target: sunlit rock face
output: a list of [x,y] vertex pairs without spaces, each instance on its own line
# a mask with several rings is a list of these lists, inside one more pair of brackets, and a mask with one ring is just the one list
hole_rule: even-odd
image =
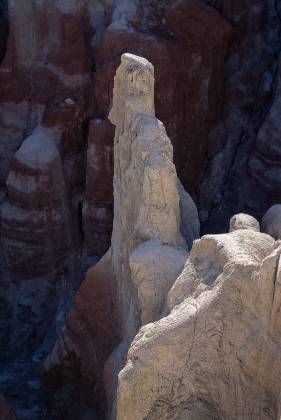
[[[185,210],[185,225],[190,225],[189,240],[194,241],[199,235],[199,224],[198,215],[191,199],[182,189],[179,195],[177,174],[173,163],[172,146],[162,123],[155,117],[154,100],[154,68],[146,59],[125,53],[115,76],[113,106],[109,117],[116,127],[114,145],[114,219],[110,250],[94,268],[90,270],[85,281],[78,292],[69,320],[53,351],[42,366],[43,380],[48,391],[52,393],[58,393],[71,400],[71,394],[77,386],[77,377],[80,377],[81,392],[80,396],[83,409],[87,411],[95,401],[101,416],[104,415],[106,397],[108,402],[107,411],[114,416],[117,375],[125,360],[127,349],[141,325],[157,320],[161,315],[168,292],[182,268],[188,255],[188,247],[181,230],[181,208]],[[94,398],[86,398],[87,390],[96,388]],[[67,378],[71,375],[73,387],[70,393],[67,387]],[[50,401],[51,410],[56,410],[55,404]],[[85,334],[79,335],[83,331],[89,331]],[[185,201],[181,206],[182,197]],[[70,410],[67,415],[72,415]]]
[[168,296],[166,310],[168,315],[157,322],[143,326],[129,349],[127,363],[124,369],[119,373],[117,408],[117,420],[124,420],[129,418],[144,419],[219,419],[250,418],[265,419],[278,418],[279,407],[280,384],[278,379],[281,367],[276,351],[280,341],[280,322],[278,314],[280,306],[280,249],[271,237],[251,230],[241,229],[231,233],[222,235],[207,235],[194,243],[190,256],[181,275],[177,279]]

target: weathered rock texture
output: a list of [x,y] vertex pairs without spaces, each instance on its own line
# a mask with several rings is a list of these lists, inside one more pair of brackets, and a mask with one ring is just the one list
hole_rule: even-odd
[[260,225],[258,221],[253,217],[249,215],[241,213],[240,214],[234,215],[230,220],[230,226],[229,231],[232,232],[236,230],[243,229],[250,229],[257,232],[260,232]]
[[[73,391],[77,389],[79,382],[81,403],[86,408],[95,402],[101,417],[104,411],[103,380],[103,369],[105,362],[117,344],[119,344],[108,362],[105,377],[108,401],[114,401],[114,384],[125,357],[127,349],[141,325],[157,320],[161,314],[168,291],[182,269],[187,256],[187,245],[180,231],[181,225],[180,198],[176,171],[173,163],[172,148],[162,123],[155,118],[154,101],[154,74],[153,67],[147,60],[129,54],[125,54],[115,76],[114,98],[110,118],[116,127],[114,147],[114,218],[111,248],[104,258],[90,271],[78,294],[68,322],[52,353],[43,364],[43,377],[46,387],[57,393],[66,393],[69,377],[74,381]],[[189,239],[191,234],[199,235],[198,216],[190,198],[181,191],[185,201],[182,206],[188,224],[188,209],[191,208]],[[68,416],[72,416],[73,411],[69,405]],[[96,388],[95,397],[90,394]],[[70,401],[69,394],[65,398]]]
[[[14,0],[1,2],[1,55],[5,52],[8,31],[7,12],[9,6],[10,33],[6,54],[0,68],[1,97],[0,196],[4,196],[12,161],[22,142],[34,132],[40,124],[53,128],[59,126],[63,133],[59,149],[63,164],[66,184],[70,187],[70,202],[80,200],[87,179],[84,205],[69,205],[84,233],[86,255],[102,255],[109,245],[112,220],[112,192],[110,188],[113,170],[110,157],[113,134],[107,119],[112,98],[113,78],[123,52],[132,52],[150,59],[155,66],[157,88],[156,97],[157,113],[165,125],[174,147],[175,163],[183,186],[191,193],[199,207],[205,230],[226,230],[230,216],[242,210],[261,218],[265,210],[278,200],[279,183],[278,160],[269,150],[278,148],[278,122],[274,116],[278,107],[279,88],[275,91],[280,34],[280,13],[278,2],[257,0],[250,3],[244,0],[205,1],[201,0],[157,1],[94,0],[70,2],[48,0],[43,3],[37,0],[32,4],[23,6]],[[85,175],[87,134],[84,128],[91,117],[96,117],[90,125],[88,140],[88,175]],[[273,128],[269,131],[274,138],[269,149],[263,146],[269,125]],[[276,98],[268,113],[274,94]],[[103,159],[108,163],[101,166]]]
[[[271,145],[266,152],[259,147],[263,122],[272,114],[270,110],[272,99],[279,96],[276,86],[276,81],[281,30],[280,19],[280,6],[279,2],[256,0],[250,2],[243,0],[234,1],[226,0],[222,1],[207,1],[231,24],[232,34],[224,69],[224,106],[217,125],[208,135],[208,163],[198,191],[200,214],[206,232],[224,232],[230,216],[237,213],[242,212],[261,218],[267,208],[280,199],[272,195],[272,185],[280,183],[276,168],[279,164],[274,160],[267,160]],[[267,180],[271,174],[272,180],[270,187]],[[265,161],[267,166],[262,169]]]
[[117,410],[117,420],[136,419],[252,419],[266,419],[279,418],[280,383],[279,378],[281,366],[278,349],[280,345],[280,322],[278,313],[280,308],[280,246],[277,250],[273,238],[264,234],[242,229],[229,234],[205,236],[194,244],[187,264],[172,288],[167,299],[167,309],[168,315],[157,322],[143,326],[130,348],[126,366],[119,375]]
[[[1,362],[9,363],[25,357],[27,369],[32,365],[31,359],[35,352],[39,359],[53,342],[63,323],[75,290],[80,283],[83,276],[80,257],[82,253],[82,205],[85,181],[87,128],[86,123],[91,112],[93,57],[91,42],[94,20],[90,19],[93,4],[86,5],[83,1],[46,1],[21,2],[11,0],[0,3],[0,59],[5,48],[7,50],[0,67],[0,232],[1,239],[0,258],[0,289],[1,309],[0,324]],[[10,388],[7,396],[12,403],[27,385],[22,382],[27,375],[18,373],[15,377],[14,391]],[[9,35],[6,46],[7,25],[2,25],[5,20],[7,2],[9,14]],[[28,412],[27,401],[22,401],[23,412]],[[103,16],[99,22],[103,26]]]
[[[119,63],[120,55],[125,52],[131,52],[142,56],[150,60],[155,65],[156,85],[156,94],[155,100],[158,117],[164,122],[167,132],[173,143],[175,160],[179,176],[187,190],[194,193],[199,185],[200,177],[204,168],[208,134],[211,128],[216,122],[221,111],[223,98],[223,79],[224,61],[231,29],[227,22],[215,11],[200,1],[159,2],[146,0],[137,3],[137,10],[133,16],[123,14],[122,22],[113,22],[106,30],[103,35],[97,57],[96,97],[97,97],[98,112],[106,115],[111,99],[113,82],[113,76]],[[184,67],[188,70],[183,72]]]
[[263,123],[258,132],[257,141],[255,146],[253,155],[250,161],[250,172],[262,189],[270,197],[276,197],[277,200],[280,200],[280,167],[281,145],[281,125],[279,115],[280,111],[281,99],[281,62],[279,58],[279,67],[277,77],[277,86],[273,103]]
[[87,253],[102,256],[107,250],[111,239],[113,215],[113,149],[114,129],[109,120],[93,119],[89,125],[86,176],[85,197],[83,207],[83,220],[84,248]]
[[[162,0],[55,0],[20,2],[16,0],[0,0],[0,292],[1,296],[0,325],[1,360],[14,358],[22,347],[30,357],[54,339],[62,324],[73,296],[85,272],[110,246],[113,211],[112,181],[113,173],[113,129],[108,119],[113,93],[113,77],[120,62],[121,54],[127,52],[137,54],[151,61],[155,66],[156,86],[155,104],[157,115],[164,123],[174,148],[174,160],[181,183],[192,196],[198,208],[203,232],[227,232],[231,215],[243,212],[260,219],[268,208],[280,201],[280,123],[278,115],[280,104],[280,71],[281,7],[277,0]],[[181,214],[187,213],[194,223],[186,223],[186,216],[181,221],[181,233],[190,248],[199,228],[196,208],[178,183]],[[153,304],[161,306],[165,292],[145,304],[145,291],[151,282],[136,276],[137,298],[141,303],[140,323],[157,315]],[[171,274],[167,268],[167,277],[163,280],[168,288]],[[153,238],[148,247],[158,247]],[[132,270],[139,269],[133,261]]]

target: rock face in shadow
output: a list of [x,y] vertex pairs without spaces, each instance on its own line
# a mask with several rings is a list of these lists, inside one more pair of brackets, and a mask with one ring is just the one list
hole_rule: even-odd
[[205,166],[205,158],[207,147],[208,133],[217,121],[223,105],[223,81],[224,63],[231,31],[231,27],[217,12],[200,1],[164,1],[160,3],[156,1],[146,0],[137,4],[135,12],[132,16],[124,11],[121,19],[113,22],[104,32],[96,58],[97,65],[95,90],[99,115],[107,115],[112,96],[113,76],[120,62],[120,54],[128,52],[144,57],[153,63],[155,69],[156,89],[155,102],[157,114],[165,126],[173,145],[175,162],[180,179],[189,193],[195,193],[200,182],[200,177]]
[[0,396],[0,419],[3,420],[17,420],[17,418],[10,406],[1,393]]
[[0,30],[0,65],[6,51],[6,47],[9,30],[8,13],[8,0],[1,0],[0,5],[0,25],[1,29]]
[[281,138],[281,125],[279,116],[281,101],[281,60],[280,58],[277,79],[277,86],[273,103],[263,123],[258,132],[256,146],[255,144],[254,152],[249,164],[250,172],[255,180],[258,182],[262,190],[267,193],[268,196],[276,197],[276,201],[280,199],[280,174]]
[[71,215],[67,200],[67,194],[62,164],[57,145],[57,137],[54,131],[41,129],[26,139],[16,153],[7,181],[7,194],[2,207],[2,245],[3,253],[7,266],[12,270],[30,277],[37,276],[51,272],[63,263],[66,256],[71,253],[71,240],[75,231],[68,231],[71,224]]
[[130,347],[126,367],[119,373],[117,408],[117,419],[198,419],[265,419],[278,418],[280,389],[279,376],[281,366],[276,350],[280,344],[280,322],[278,314],[280,307],[280,249],[271,237],[251,230],[240,229],[229,234],[205,236],[194,244],[189,258],[182,273],[178,278],[168,296],[166,310],[168,315],[157,322],[143,326]]
[[[8,0],[9,20],[9,34],[6,51],[0,66],[0,232],[1,239],[0,256],[0,293],[1,297],[0,332],[1,361],[7,366],[21,364],[18,372],[12,369],[11,376],[14,380],[14,387],[10,385],[11,381],[1,367],[0,381],[2,389],[23,420],[31,418],[35,412],[29,406],[31,399],[23,401],[25,390],[31,387],[24,382],[33,375],[32,380],[37,381],[33,359],[39,361],[54,341],[64,322],[75,291],[79,286],[84,275],[80,257],[82,253],[82,203],[85,184],[86,150],[86,121],[91,108],[91,94],[92,50],[88,34],[92,26],[85,11],[83,2],[39,1],[21,3]],[[2,5],[0,1],[0,57],[3,43]],[[40,390],[36,388],[32,403],[37,406],[40,397]],[[22,366],[34,373],[26,374]]]
[[[271,113],[270,109],[272,101],[278,96],[276,85],[281,32],[280,19],[280,5],[276,2],[265,2],[257,0],[251,2],[240,0],[235,2],[224,0],[224,1],[208,1],[232,26],[232,34],[224,67],[224,106],[217,125],[209,132],[208,141],[207,165],[198,192],[198,205],[204,232],[224,232],[231,216],[241,212],[249,214],[260,219],[266,210],[280,199],[272,194],[272,189],[279,181],[277,174],[270,184],[266,181],[270,176],[274,178],[278,165],[275,161],[267,159],[271,148],[267,151],[259,147],[262,127]],[[269,133],[269,144],[276,143]]]
[[269,209],[267,211],[263,217],[262,219],[261,226],[263,232],[268,234],[277,240],[281,240],[281,205],[279,204],[275,204]]
[[83,205],[83,220],[84,248],[90,255],[103,256],[108,249],[110,242],[112,230],[113,214],[113,150],[114,128],[108,119],[104,120],[100,119],[92,119],[89,125],[86,174],[85,197]]
[[[181,270],[188,255],[186,243],[180,231],[181,225],[180,198],[176,171],[172,159],[172,147],[163,125],[155,116],[154,103],[154,75],[153,66],[145,59],[129,54],[125,54],[115,76],[114,99],[110,119],[116,127],[114,146],[114,216],[113,231],[110,250],[106,255],[88,274],[78,293],[67,324],[52,353],[42,365],[43,380],[48,391],[57,395],[62,394],[67,401],[73,401],[67,388],[70,376],[75,384],[73,389],[80,388],[78,400],[86,412],[95,401],[99,416],[104,416],[106,396],[109,405],[108,412],[114,413],[114,403],[118,372],[122,366],[129,345],[142,324],[157,320],[161,315],[167,293]],[[194,209],[190,216],[191,231],[198,236],[198,216],[191,202],[188,207]],[[72,418],[71,403],[66,414]],[[50,403],[52,410],[58,409],[54,401]],[[109,357],[104,374],[103,368]],[[94,397],[91,392],[96,389]],[[182,207],[187,208],[185,203]]]

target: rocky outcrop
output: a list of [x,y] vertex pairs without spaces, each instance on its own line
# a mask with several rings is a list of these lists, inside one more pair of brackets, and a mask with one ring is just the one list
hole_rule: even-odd
[[276,350],[280,344],[280,324],[278,313],[280,306],[279,288],[280,284],[280,266],[279,261],[281,249],[276,247],[274,240],[270,236],[249,230],[242,229],[225,235],[207,235],[194,243],[190,256],[183,271],[170,291],[167,301],[167,316],[157,322],[143,326],[129,349],[127,364],[119,375],[117,409],[117,420],[134,419],[177,419],[181,418],[204,419],[265,419],[278,418],[280,389],[279,376],[281,366]]
[[[89,380],[82,374],[85,391],[102,382],[102,367],[116,343],[120,344],[105,364],[104,379],[108,393],[109,407],[113,403],[116,384],[112,379],[124,363],[128,345],[141,324],[160,318],[167,291],[179,272],[186,254],[182,246],[185,240],[188,249],[199,235],[198,206],[203,232],[226,232],[232,215],[243,212],[260,219],[271,205],[279,201],[279,123],[277,118],[280,92],[278,57],[280,49],[280,8],[277,1],[215,0],[129,0],[85,0],[20,2],[13,0],[0,0],[0,293],[0,327],[1,361],[23,353],[42,358],[42,348],[51,346],[64,321],[74,294],[88,268],[109,249],[113,215],[113,129],[108,118],[113,92],[113,78],[123,52],[134,53],[149,59],[155,66],[156,86],[155,105],[157,114],[164,123],[173,147],[175,164],[180,180],[170,197],[174,204],[179,199],[179,209],[164,202],[154,202],[154,191],[149,198],[138,187],[139,172],[132,183],[123,179],[136,190],[121,189],[115,177],[116,190],[122,199],[117,208],[127,207],[131,194],[144,194],[132,205],[132,213],[139,205],[142,215],[119,216],[120,233],[115,228],[109,260],[115,261],[110,270],[116,279],[108,283],[121,286],[108,292],[116,306],[112,311],[118,322],[116,329],[99,342],[100,332],[89,334],[89,349],[83,363],[88,364],[87,354],[97,351],[97,362],[91,366]],[[147,129],[158,141],[167,138],[161,125],[147,117]],[[105,297],[107,288],[89,279],[81,298],[82,303],[94,282]],[[181,212],[179,249],[173,225],[178,218],[171,215]],[[162,205],[168,209],[158,233],[158,212]],[[144,182],[154,187],[155,177],[147,169]],[[80,360],[85,347],[76,343],[75,362]],[[232,229],[249,226],[239,216]],[[163,188],[171,191],[169,170],[166,183],[161,181]],[[96,391],[96,400],[103,401],[105,395]],[[67,326],[63,333],[66,343],[70,334]],[[69,415],[80,417],[78,406]],[[77,391],[74,378],[69,393]],[[93,398],[81,405],[86,411]],[[95,321],[95,312],[89,303],[91,316]],[[165,152],[171,161],[170,145]],[[77,328],[82,329],[83,321],[77,321]],[[113,321],[108,308],[108,324]],[[102,355],[96,348],[107,348]],[[166,168],[158,175],[166,177]],[[128,137],[135,131],[130,127]]]
[[139,246],[147,241],[154,240],[163,245],[178,247],[184,247],[184,240],[180,232],[180,200],[177,188],[177,178],[175,168],[172,162],[172,146],[167,136],[163,125],[155,118],[154,103],[154,79],[153,66],[145,59],[125,54],[115,76],[113,107],[110,114],[110,119],[116,127],[115,135],[114,208],[114,221],[112,239],[112,260],[116,279],[117,305],[120,309],[121,321],[123,335],[132,336],[138,328],[139,323],[137,311],[143,309],[136,303],[132,285],[134,281],[130,268],[131,255]]
[[281,205],[279,204],[275,204],[266,212],[262,219],[261,226],[262,231],[267,234],[271,236],[277,240],[281,240]]
[[[57,394],[62,393],[67,401],[71,400],[66,388],[70,377],[74,382],[72,390],[77,388],[79,378],[81,405],[85,410],[95,404],[101,417],[104,413],[105,397],[103,387],[103,369],[106,359],[112,354],[107,364],[105,379],[108,401],[114,402],[114,387],[128,347],[141,325],[159,319],[164,306],[166,294],[181,271],[188,254],[187,245],[180,231],[181,225],[180,198],[175,167],[172,162],[172,146],[166,134],[163,124],[156,119],[154,108],[154,76],[153,67],[147,60],[129,54],[125,54],[115,76],[114,99],[110,119],[116,127],[114,147],[114,218],[111,248],[104,258],[90,271],[78,294],[68,322],[52,353],[43,364],[43,379],[46,387]],[[198,234],[198,217],[189,197],[185,197],[192,209],[189,234]],[[188,221],[187,204],[183,203],[182,208],[186,209],[184,215]],[[69,405],[68,417],[73,412]],[[89,390],[96,389],[94,397]]]
[[258,221],[253,217],[249,215],[241,213],[234,216],[230,219],[230,225],[229,232],[232,232],[236,230],[243,229],[250,229],[257,232],[260,232],[260,225]]

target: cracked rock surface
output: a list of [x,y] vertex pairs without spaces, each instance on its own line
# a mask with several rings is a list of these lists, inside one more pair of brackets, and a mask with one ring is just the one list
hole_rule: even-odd
[[250,230],[241,229],[228,234],[218,235],[207,235],[194,243],[190,256],[181,275],[177,279],[168,296],[167,303],[167,316],[156,322],[142,327],[129,349],[127,363],[119,375],[118,385],[117,416],[118,420],[133,419],[262,419],[278,418],[279,408],[280,383],[278,377],[281,367],[276,350],[280,343],[280,322],[278,313],[280,308],[279,284],[280,280],[280,248],[270,236]]

